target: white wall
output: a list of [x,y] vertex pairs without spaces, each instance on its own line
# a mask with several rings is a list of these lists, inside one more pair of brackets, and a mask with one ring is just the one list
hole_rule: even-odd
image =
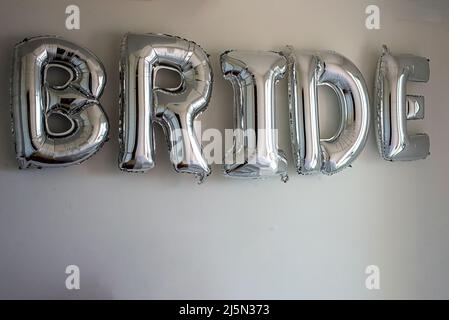
[[[449,2],[445,1],[275,0],[157,0],[147,1],[101,0],[91,1],[3,0],[0,5],[0,97],[2,101],[0,131],[0,298],[360,298],[449,298],[449,173],[448,167],[449,109]],[[359,67],[372,91],[376,61],[384,42],[394,52],[427,56],[431,61],[431,80],[427,84],[411,85],[409,92],[426,95],[426,119],[410,125],[411,130],[426,132],[431,136],[431,156],[425,161],[388,163],[379,158],[372,129],[366,148],[352,167],[334,176],[297,176],[293,167],[288,135],[288,117],[285,82],[280,85],[279,112],[280,144],[289,156],[291,180],[285,185],[277,179],[266,181],[238,181],[222,178],[220,166],[214,166],[212,176],[203,185],[196,185],[191,177],[174,173],[159,129],[157,167],[147,174],[137,175],[120,172],[117,166],[118,146],[118,62],[121,37],[126,32],[159,32],[177,35],[196,41],[210,53],[215,73],[213,96],[208,110],[202,117],[204,128],[232,128],[232,89],[220,74],[218,55],[226,49],[280,50],[288,43],[299,49],[330,49],[347,56]],[[54,33],[90,49],[102,59],[108,72],[108,83],[102,102],[111,120],[111,139],[98,154],[80,166],[51,170],[17,170],[9,127],[9,75],[13,45],[24,37]],[[65,6],[77,3],[81,10],[81,30],[72,32],[65,29]],[[376,3],[381,8],[381,29],[373,32],[365,28],[365,6]],[[81,291],[65,290],[65,266],[75,264],[81,268]],[[377,264],[381,270],[381,291],[370,291],[365,288],[365,266]]]

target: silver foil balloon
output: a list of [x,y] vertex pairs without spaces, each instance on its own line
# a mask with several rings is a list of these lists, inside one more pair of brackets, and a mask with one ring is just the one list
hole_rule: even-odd
[[428,135],[424,133],[421,134],[409,135],[407,131],[407,120],[424,119],[424,96],[407,95],[406,88],[408,81],[417,82],[428,82],[430,74],[429,60],[425,58],[406,54],[396,55],[392,55],[384,45],[383,52],[378,63],[375,82],[375,93],[374,97],[377,114],[376,122],[379,151],[382,157],[387,161],[425,159],[429,154],[430,144],[430,140]]
[[247,178],[262,178],[280,175],[285,182],[288,178],[287,171],[287,161],[283,152],[278,149],[278,139],[276,127],[275,90],[275,85],[284,75],[286,71],[286,58],[275,52],[241,51],[227,51],[221,55],[221,65],[224,78],[231,82],[234,93],[234,135],[233,148],[227,152],[225,157],[224,174],[227,176]]
[[[79,163],[87,159],[100,149],[108,137],[109,126],[107,117],[98,100],[101,95],[106,83],[106,76],[103,66],[96,56],[89,51],[69,42],[57,37],[44,36],[24,40],[15,46],[14,55],[11,93],[13,124],[13,133],[15,137],[16,153],[20,168],[35,167],[55,167],[66,166]],[[52,68],[60,68],[69,74],[69,80],[64,84],[53,85],[47,79],[48,71]],[[70,127],[64,132],[53,132],[47,119],[55,114],[65,118],[70,122]]]
[[[369,97],[365,81],[361,73],[353,63],[337,53],[320,51],[316,52],[297,52],[288,46],[285,54],[288,60],[288,82],[292,147],[298,174],[312,174],[321,172],[330,175],[338,172],[351,164],[357,157],[363,149],[366,143],[370,122]],[[318,86],[328,86],[336,93],[339,103],[338,107],[341,111],[341,120],[337,132],[330,138],[321,140],[319,127],[318,100]]]
[[[206,108],[209,102],[212,88],[212,70],[207,55],[202,48],[193,42],[173,36],[157,34],[127,34],[123,39],[120,65],[121,83],[120,147],[119,166],[122,170],[133,172],[144,172],[155,167],[155,147],[153,127],[155,122],[163,127],[169,147],[171,160],[177,172],[194,174],[201,181],[210,174],[210,168],[202,153],[202,148],[194,128],[194,121]],[[181,82],[177,88],[163,88],[156,86],[155,82],[157,71],[167,69],[180,73]]]

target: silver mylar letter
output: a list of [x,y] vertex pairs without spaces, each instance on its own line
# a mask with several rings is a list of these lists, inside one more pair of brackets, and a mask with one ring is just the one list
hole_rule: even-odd
[[[136,34],[127,34],[123,40],[120,66],[121,84],[120,146],[119,165],[122,170],[134,172],[144,172],[154,167],[155,151],[153,132],[153,124],[158,123],[163,127],[169,146],[171,162],[177,172],[192,173],[201,181],[210,174],[210,169],[202,153],[202,149],[194,128],[194,120],[205,110],[210,98],[212,86],[212,72],[207,55],[202,48],[193,42],[169,35],[151,34],[140,35]],[[181,84],[175,88],[161,88],[156,86],[155,81],[157,72],[162,69],[168,69],[179,73],[181,77]]]
[[380,155],[386,160],[391,161],[425,159],[429,154],[430,144],[430,140],[428,135],[424,133],[412,135],[408,135],[407,130],[407,120],[424,119],[424,97],[420,96],[408,95],[406,87],[408,81],[417,82],[428,82],[430,74],[429,60],[425,58],[412,55],[401,54],[393,56],[384,45],[382,54],[379,60],[376,74],[374,99],[377,112],[377,137]]
[[[80,163],[88,158],[98,151],[107,139],[109,127],[108,120],[98,100],[102,93],[106,82],[106,75],[102,64],[91,52],[65,40],[55,37],[46,36],[28,39],[16,45],[14,53],[14,58],[11,93],[12,97],[13,129],[15,140],[17,157],[21,168],[34,167],[59,167]],[[54,85],[47,80],[48,72],[52,68],[64,69],[70,75],[66,84]],[[58,115],[67,119],[71,126],[64,132],[53,132],[47,121],[51,115]]]
[[[321,172],[330,175],[335,173],[350,165],[357,157],[363,149],[366,143],[370,120],[369,105],[369,97],[365,81],[361,73],[353,63],[344,57],[334,52],[296,52],[289,46],[285,53],[288,59],[288,77],[291,135],[293,152],[296,162],[296,166],[299,174],[312,174]],[[338,131],[329,139],[320,139],[318,104],[318,86],[327,86],[333,89],[338,98],[341,112],[341,120]]]
[[286,69],[286,59],[277,52],[227,51],[221,55],[221,64],[224,77],[231,82],[234,92],[234,128],[237,132],[234,136],[234,144],[232,149],[228,151],[225,159],[224,174],[228,176],[247,178],[262,178],[276,175],[280,175],[285,182],[288,178],[287,173],[287,161],[283,152],[278,150],[277,139],[275,101],[275,84],[284,76]]

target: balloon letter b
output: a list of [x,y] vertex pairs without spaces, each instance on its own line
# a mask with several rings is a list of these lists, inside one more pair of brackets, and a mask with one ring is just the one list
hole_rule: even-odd
[[[12,82],[12,107],[16,152],[20,168],[35,167],[55,167],[66,166],[82,162],[98,151],[107,139],[109,127],[108,120],[98,100],[102,93],[106,82],[106,76],[103,66],[95,56],[87,50],[59,38],[53,37],[36,37],[22,42],[15,46]],[[69,76],[66,83],[58,85],[51,84],[48,80],[48,72],[52,67],[64,70]],[[57,115],[66,119],[70,125],[68,129],[63,132],[53,132],[48,120],[52,115]]]

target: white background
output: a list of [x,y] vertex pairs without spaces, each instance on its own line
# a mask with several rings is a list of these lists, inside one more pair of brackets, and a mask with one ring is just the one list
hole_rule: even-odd
[[[448,168],[449,72],[449,1],[405,0],[390,1],[328,0],[313,1],[273,0],[154,0],[150,1],[98,0],[82,1],[2,0],[0,6],[0,233],[0,298],[224,298],[449,298],[449,172]],[[431,79],[427,84],[411,85],[408,92],[426,96],[426,119],[409,125],[411,132],[427,132],[431,138],[431,156],[424,161],[389,163],[379,159],[373,129],[366,147],[353,166],[334,176],[297,176],[293,167],[288,130],[288,115],[285,80],[279,86],[278,122],[281,148],[288,153],[291,180],[285,185],[277,179],[265,181],[230,180],[221,176],[221,166],[213,166],[213,174],[203,185],[196,185],[191,176],[175,174],[171,167],[161,130],[157,129],[158,139],[157,167],[148,173],[139,175],[120,172],[117,166],[118,148],[118,63],[121,37],[127,32],[159,32],[177,35],[196,41],[210,54],[215,74],[213,95],[208,110],[201,116],[203,128],[232,128],[232,92],[230,84],[221,78],[218,55],[228,49],[281,50],[287,43],[301,49],[330,49],[345,55],[360,68],[372,93],[376,62],[384,42],[395,53],[411,53],[431,58]],[[9,78],[13,45],[27,36],[55,34],[88,48],[98,55],[106,66],[108,83],[102,102],[111,122],[111,139],[98,154],[80,166],[49,170],[18,170],[10,130],[9,99]],[[68,291],[65,287],[65,267],[71,264],[79,265],[81,272],[81,291]],[[370,291],[365,288],[365,267],[372,264],[379,265],[381,272],[381,291]],[[65,30],[65,7],[75,3],[81,8],[81,30]],[[381,8],[381,30],[365,29],[365,7],[375,3]],[[323,106],[323,123],[331,122],[332,106]]]

